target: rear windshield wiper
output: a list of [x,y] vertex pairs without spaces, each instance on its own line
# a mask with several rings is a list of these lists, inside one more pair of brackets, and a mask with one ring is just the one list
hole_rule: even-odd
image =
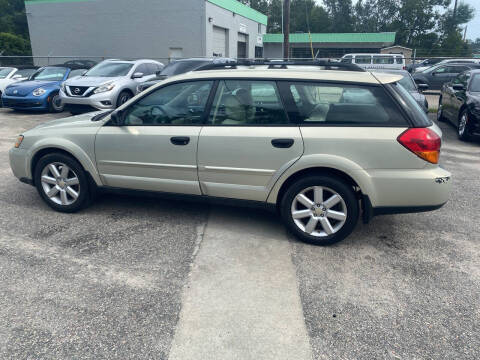
[[108,115],[114,111],[115,110],[110,110],[103,112],[92,117],[91,120],[92,121],[98,121],[104,118]]

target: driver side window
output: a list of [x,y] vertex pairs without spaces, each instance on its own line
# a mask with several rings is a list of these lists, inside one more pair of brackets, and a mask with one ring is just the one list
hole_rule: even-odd
[[166,86],[150,93],[137,102],[125,109],[124,126],[144,126],[167,125],[196,125],[202,123],[205,107],[214,81],[195,81],[189,82],[178,83]]

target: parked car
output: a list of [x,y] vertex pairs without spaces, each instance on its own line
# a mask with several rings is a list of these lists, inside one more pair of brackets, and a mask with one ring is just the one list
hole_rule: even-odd
[[[300,69],[235,69],[221,70],[220,65],[216,70],[191,72],[167,79],[138,95],[112,112],[89,114],[45,123],[21,134],[9,154],[13,174],[22,181],[36,186],[41,197],[53,209],[63,212],[76,212],[89,203],[94,188],[136,190],[181,194],[213,201],[232,199],[276,208],[289,230],[303,241],[324,245],[340,241],[352,232],[363,208],[363,219],[366,223],[375,215],[436,210],[448,201],[452,175],[438,165],[442,131],[421,111],[407,91],[397,84],[403,77],[392,74],[373,74],[363,71],[304,71]],[[363,93],[353,101],[344,93]]]
[[[0,68],[0,99],[4,92],[6,87],[11,84],[16,82],[25,80],[29,78],[38,68],[31,66],[33,67],[18,68],[20,67],[4,67]],[[1,106],[1,100],[0,103]]]
[[404,87],[412,96],[421,108],[428,114],[429,105],[425,95],[421,92],[428,89],[428,85],[424,84],[416,84],[411,74],[406,70],[376,70],[375,72],[389,73],[394,74],[398,74],[404,77],[398,82],[398,83]]
[[406,69],[411,73],[413,73],[417,71],[422,71],[431,66],[435,65],[441,61],[445,60],[445,58],[427,58],[427,59],[416,61],[415,64],[411,63],[406,65]]
[[145,90],[163,80],[169,77],[185,73],[189,71],[192,71],[201,67],[208,64],[218,63],[222,63],[230,61],[235,61],[234,59],[224,58],[189,58],[183,59],[175,60],[171,62],[157,74],[155,78],[149,81],[142,83],[137,86],[137,94]]
[[[480,59],[472,58],[471,59],[465,58],[459,58],[453,59],[455,58],[451,58],[447,59],[444,59],[437,63],[437,65],[451,64],[455,63],[456,64],[476,64],[480,63]],[[433,64],[428,65],[419,67],[416,68],[416,72],[421,72],[431,67]]]
[[82,67],[89,69],[96,65],[98,63],[96,62],[91,60],[85,59],[73,59],[75,60],[70,60],[65,62],[63,65],[67,66]]
[[443,85],[439,100],[439,106],[437,114],[438,121],[448,121],[456,126],[458,137],[462,140],[468,140],[480,136],[480,69],[478,70],[470,70],[458,75],[455,79]]
[[398,69],[402,70],[406,69],[406,65],[405,58],[402,54],[386,54],[376,53],[372,54],[364,53],[359,53],[355,54],[347,54],[342,57],[340,61],[346,63],[352,63],[357,65],[365,69]]
[[417,72],[413,74],[413,78],[417,84],[424,84],[428,85],[429,89],[434,90],[440,90],[445,82],[449,82],[453,79],[459,74],[470,69],[480,68],[480,64],[471,63],[459,64],[454,63],[444,64],[439,64],[429,68],[421,72]]
[[11,108],[17,110],[37,110],[55,112],[62,112],[64,107],[59,96],[59,92],[62,82],[70,78],[74,78],[82,74],[86,69],[61,66],[56,65],[43,67],[39,69],[26,81],[12,84],[7,86],[2,97],[2,102],[4,107]]
[[152,60],[136,60],[132,61],[116,60],[106,60],[98,64],[92,68],[81,77],[67,81],[63,84],[60,93],[62,103],[69,109],[72,114],[76,114],[97,109],[113,109],[121,105],[126,102],[135,95],[138,84],[153,79],[158,71],[162,70],[164,66],[162,63]]

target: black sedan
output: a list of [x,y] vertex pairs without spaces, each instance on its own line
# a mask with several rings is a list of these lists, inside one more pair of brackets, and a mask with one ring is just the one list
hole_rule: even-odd
[[438,121],[449,121],[457,127],[458,131],[458,137],[462,140],[468,140],[474,137],[480,136],[480,70],[469,70],[460,74],[450,82],[443,85],[439,101],[439,106],[437,114]]
[[414,79],[417,84],[426,84],[430,90],[439,90],[442,88],[443,84],[451,81],[459,74],[471,69],[480,69],[480,64],[470,63],[449,63],[447,64],[441,64],[430,67],[421,72],[414,73],[413,76]]

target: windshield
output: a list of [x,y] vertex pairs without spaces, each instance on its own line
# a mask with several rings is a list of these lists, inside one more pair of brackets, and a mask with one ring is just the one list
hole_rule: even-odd
[[36,80],[59,81],[63,79],[68,69],[63,67],[47,67],[42,69],[33,76],[33,79]]
[[22,70],[18,70],[15,74],[15,76],[19,75],[23,78],[27,78],[34,73],[37,69],[20,69]]
[[161,71],[160,75],[163,76],[171,76],[184,73],[192,70],[202,65],[209,63],[209,61],[177,61],[179,62],[174,62],[169,64]]
[[3,79],[7,77],[13,69],[14,68],[0,68],[0,79]]
[[407,90],[399,82],[392,84],[392,88],[397,92],[405,103],[403,107],[410,115],[415,121],[416,125],[425,126],[432,126],[432,121],[428,117],[424,110],[420,106],[417,102]]
[[133,65],[132,63],[110,62],[104,62],[106,63],[101,63],[97,65],[87,72],[84,76],[107,77],[113,77],[126,76],[129,72]]
[[414,82],[410,76],[408,75],[407,75],[403,77],[399,82],[406,90],[411,92],[413,91],[417,91],[417,88]]
[[471,81],[470,90],[472,92],[480,92],[480,74],[474,76]]

